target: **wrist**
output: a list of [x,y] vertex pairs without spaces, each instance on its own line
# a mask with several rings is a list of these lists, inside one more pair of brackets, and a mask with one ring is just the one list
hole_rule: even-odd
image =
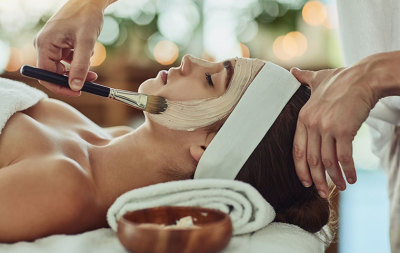
[[110,5],[114,2],[118,1],[116,0],[88,0],[88,2],[95,4],[100,7],[101,7],[103,11]]
[[365,68],[364,72],[366,80],[371,88],[373,92],[379,99],[383,97],[390,96],[396,96],[400,95],[400,71],[397,69],[400,63],[400,51],[398,52],[392,52],[376,54],[366,58],[362,61],[366,67]]

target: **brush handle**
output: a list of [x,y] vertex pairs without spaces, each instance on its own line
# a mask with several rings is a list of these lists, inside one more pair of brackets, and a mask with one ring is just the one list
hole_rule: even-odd
[[[20,72],[22,75],[30,77],[44,81],[56,84],[63,87],[70,88],[68,82],[68,76],[59,74],[45,70],[26,65],[23,65],[20,70]],[[105,86],[94,83],[87,81],[85,81],[83,86],[81,90],[85,92],[105,97],[109,97],[110,92],[110,88]]]

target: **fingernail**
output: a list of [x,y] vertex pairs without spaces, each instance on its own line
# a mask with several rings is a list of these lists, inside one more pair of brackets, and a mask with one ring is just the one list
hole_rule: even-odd
[[304,187],[310,187],[311,185],[311,183],[307,181],[301,181]]
[[297,67],[293,67],[289,70],[292,71],[299,71],[301,70]]
[[352,178],[347,178],[348,183],[350,184],[354,184],[355,182],[356,181]]
[[79,90],[81,89],[81,85],[82,81],[78,79],[73,79],[71,83],[71,89],[75,90]]
[[338,190],[343,191],[345,190],[345,187],[341,185],[338,185],[336,186]]
[[326,198],[327,197],[325,192],[323,191],[318,191],[319,195],[323,198]]

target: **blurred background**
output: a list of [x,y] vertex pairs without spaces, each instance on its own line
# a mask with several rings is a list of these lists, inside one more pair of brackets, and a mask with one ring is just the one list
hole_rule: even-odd
[[[253,57],[271,61],[286,68],[296,66],[305,69],[319,69],[341,67],[342,63],[336,6],[335,0],[316,1],[296,0],[120,0],[106,8],[103,28],[96,44],[94,54],[91,61],[91,69],[99,74],[97,82],[113,87],[136,91],[140,83],[149,78],[155,77],[160,70],[179,65],[183,55],[190,54],[212,61],[217,61],[232,57]],[[102,126],[109,126],[125,124],[137,127],[143,120],[141,113],[119,103],[85,94],[78,98],[59,97],[43,89],[36,81],[19,76],[19,69],[22,64],[36,65],[36,57],[33,42],[35,36],[48,19],[67,1],[63,0],[0,0],[0,76],[22,81],[47,92],[49,96],[60,99],[74,106],[91,119]],[[339,232],[336,241],[327,252],[389,252],[388,227],[388,205],[385,174],[379,169],[378,161],[370,151],[369,132],[363,125],[356,138],[353,149],[359,178],[357,183],[338,196]]]

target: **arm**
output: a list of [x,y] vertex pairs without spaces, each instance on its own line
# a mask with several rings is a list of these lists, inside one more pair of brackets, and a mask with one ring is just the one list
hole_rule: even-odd
[[80,94],[79,90],[81,89],[84,80],[94,81],[98,76],[93,72],[89,72],[90,58],[93,53],[95,43],[100,33],[103,21],[103,10],[110,4],[117,0],[69,0],[56,14],[52,16],[35,38],[34,44],[37,50],[37,67],[62,74],[66,73],[66,69],[62,61],[70,63],[69,83],[72,90],[44,82],[40,82],[50,90],[61,95],[65,95],[76,96]]
[[57,233],[68,234],[80,232],[102,226],[97,224],[94,220],[100,217],[95,204],[94,191],[82,173],[77,169],[71,166],[75,166],[75,162],[65,159],[61,160],[50,156],[47,158],[26,159],[9,166],[0,169],[0,242],[14,242],[24,240],[31,240]]
[[400,64],[400,51],[393,52],[376,54],[364,59],[350,67],[333,70],[311,71],[304,71],[293,69],[292,72],[300,82],[311,86],[312,94],[310,99],[300,112],[294,139],[293,153],[297,175],[305,186],[309,186],[314,182],[322,197],[327,197],[329,193],[325,175],[325,170],[339,189],[343,190],[347,187],[342,174],[342,169],[349,184],[357,181],[352,154],[352,142],[358,130],[380,98],[388,96],[400,96],[400,72],[397,68]]

